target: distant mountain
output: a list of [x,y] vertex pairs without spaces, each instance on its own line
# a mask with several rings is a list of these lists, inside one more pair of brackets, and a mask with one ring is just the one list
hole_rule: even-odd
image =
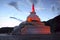
[[51,27],[51,32],[60,32],[60,15],[56,16],[55,18],[51,19],[46,22],[44,22],[46,26],[47,25]]
[[0,28],[0,33],[3,34],[4,33],[8,33],[8,34],[12,32],[13,28],[14,27],[4,27]]

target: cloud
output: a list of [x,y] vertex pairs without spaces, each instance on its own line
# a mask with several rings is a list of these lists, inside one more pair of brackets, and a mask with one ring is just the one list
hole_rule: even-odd
[[19,3],[20,2],[11,2],[7,4],[15,8],[19,11],[20,11],[18,7]]
[[60,4],[60,0],[56,1]]
[[35,4],[39,1],[36,0],[30,0],[30,2]]
[[45,8],[39,7],[34,8],[37,10],[45,10]]
[[19,21],[24,21],[22,20],[21,20],[15,17],[9,17],[15,19]]
[[39,3],[40,0],[29,0],[30,3],[34,3],[35,4]]

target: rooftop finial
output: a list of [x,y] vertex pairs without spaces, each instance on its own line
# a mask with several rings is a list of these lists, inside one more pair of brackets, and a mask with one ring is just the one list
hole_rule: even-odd
[[34,4],[32,4],[32,12],[35,12]]

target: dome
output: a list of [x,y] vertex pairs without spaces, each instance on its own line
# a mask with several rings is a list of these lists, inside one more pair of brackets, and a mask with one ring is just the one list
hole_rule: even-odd
[[33,21],[40,21],[40,19],[36,14],[32,13],[27,17],[27,21],[30,21],[28,22]]

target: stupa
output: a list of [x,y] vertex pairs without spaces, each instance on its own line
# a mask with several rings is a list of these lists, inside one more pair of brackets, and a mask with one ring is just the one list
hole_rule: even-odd
[[46,26],[45,24],[41,22],[40,18],[37,16],[35,11],[34,4],[32,4],[32,12],[30,12],[30,14],[27,18],[26,22],[24,22],[28,24],[24,26],[25,27],[21,29],[21,34],[51,34],[50,30],[50,26]]

